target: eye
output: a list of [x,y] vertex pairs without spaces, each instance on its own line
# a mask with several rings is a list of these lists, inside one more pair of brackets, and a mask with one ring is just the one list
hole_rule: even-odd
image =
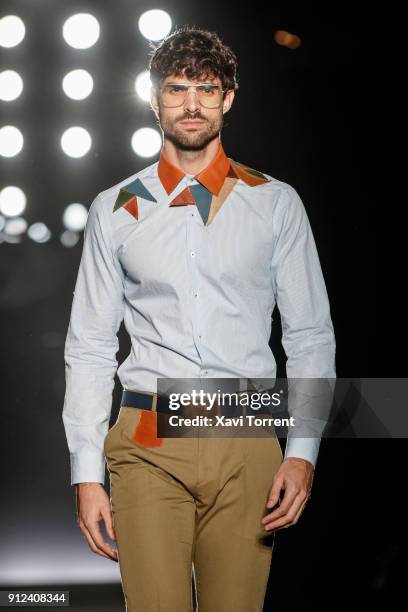
[[199,91],[203,93],[204,95],[209,96],[213,95],[217,92],[218,88],[218,86],[212,85],[202,85],[198,87]]
[[186,88],[184,85],[168,85],[167,87],[167,91],[172,94],[177,94],[184,93]]

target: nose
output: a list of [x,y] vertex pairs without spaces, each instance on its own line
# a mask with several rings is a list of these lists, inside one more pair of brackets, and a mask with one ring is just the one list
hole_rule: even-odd
[[191,113],[195,112],[199,107],[200,105],[197,94],[196,89],[193,87],[187,91],[185,100],[184,104],[184,108],[190,112]]

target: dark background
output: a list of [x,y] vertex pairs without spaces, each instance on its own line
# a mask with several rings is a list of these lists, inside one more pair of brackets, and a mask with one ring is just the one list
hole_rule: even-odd
[[[153,113],[135,97],[133,86],[136,75],[147,66],[148,43],[137,30],[137,20],[144,10],[161,7],[170,13],[174,26],[188,24],[216,30],[238,55],[240,88],[222,134],[227,155],[293,185],[302,197],[313,229],[330,298],[337,343],[337,373],[339,377],[388,377],[400,375],[385,349],[388,336],[379,309],[382,286],[378,284],[378,248],[372,225],[376,205],[365,179],[371,144],[364,131],[367,124],[366,46],[376,44],[376,27],[366,14],[363,22],[353,6],[331,5],[331,12],[301,11],[290,2],[234,4],[225,0],[192,1],[150,2],[72,0],[68,2],[2,0],[0,15],[18,14],[26,23],[26,38],[17,48],[1,50],[0,69],[13,68],[24,77],[24,93],[16,101],[1,105],[2,124],[17,124],[25,136],[25,147],[17,157],[1,160],[1,187],[10,184],[21,186],[28,196],[27,221],[45,221],[54,234],[49,242],[39,245],[26,238],[19,244],[0,244],[1,388],[1,423],[2,487],[0,537],[0,588],[70,588],[73,609],[115,610],[123,606],[117,565],[90,552],[76,525],[73,489],[70,485],[69,459],[61,417],[64,392],[63,349],[83,240],[71,249],[61,246],[62,214],[66,205],[76,200],[89,206],[95,195],[156,160],[138,158],[130,148],[130,138],[136,128],[155,124]],[[404,440],[322,440],[311,499],[298,524],[277,533],[265,611],[277,605],[325,608],[336,603],[364,602],[380,608],[396,599],[408,574],[406,555],[407,538],[398,497]],[[63,40],[60,27],[73,13],[90,11],[101,23],[101,36],[95,47],[82,51],[71,49]],[[60,150],[59,137],[64,128],[78,124],[89,128],[94,140],[90,154],[79,160],[69,158]],[[71,102],[63,93],[59,81],[70,68],[86,67],[94,77],[94,92],[82,102]],[[272,35],[279,28],[300,35],[303,44],[295,51],[277,45]],[[278,324],[270,340],[282,373],[284,361]],[[129,340],[121,328],[119,362],[128,354]],[[111,420],[115,420],[119,406],[120,384],[117,379]]]

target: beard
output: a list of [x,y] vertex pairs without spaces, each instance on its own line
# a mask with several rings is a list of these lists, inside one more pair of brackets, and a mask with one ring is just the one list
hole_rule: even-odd
[[[172,119],[165,117],[160,108],[159,115],[160,125],[165,138],[169,140],[179,149],[186,151],[199,151],[205,148],[213,139],[217,138],[222,128],[223,122],[223,113],[216,117],[210,120],[203,116],[198,112],[193,114],[185,113]],[[178,126],[177,122],[188,119],[195,119],[204,121],[206,123],[197,130],[185,131]]]

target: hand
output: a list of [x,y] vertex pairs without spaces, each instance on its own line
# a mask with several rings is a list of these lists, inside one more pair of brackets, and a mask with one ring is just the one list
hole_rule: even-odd
[[77,522],[89,545],[92,551],[111,560],[118,561],[118,555],[117,550],[104,541],[100,530],[99,523],[102,518],[104,520],[107,533],[112,540],[117,540],[113,528],[112,518],[109,498],[101,483],[89,482],[76,484],[75,488]]
[[302,458],[293,457],[289,457],[282,462],[280,467],[275,475],[267,504],[267,508],[271,508],[279,501],[281,489],[284,489],[285,493],[277,508],[270,513],[263,517],[262,522],[268,532],[286,528],[297,523],[300,516],[309,498],[313,480],[314,471],[314,467],[312,463]]

